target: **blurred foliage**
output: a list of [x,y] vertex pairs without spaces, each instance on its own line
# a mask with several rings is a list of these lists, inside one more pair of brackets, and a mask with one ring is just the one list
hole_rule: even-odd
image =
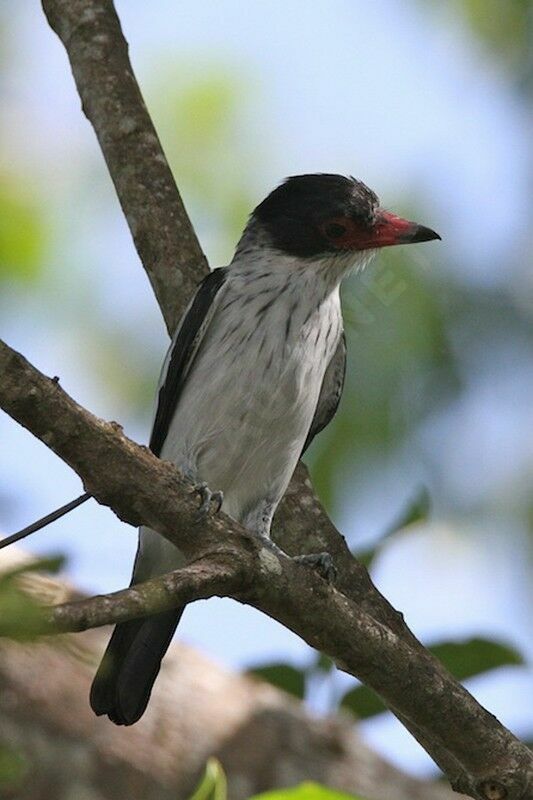
[[461,388],[459,365],[448,342],[447,288],[436,286],[436,278],[425,272],[405,249],[381,254],[378,262],[365,273],[346,280],[342,292],[348,351],[348,360],[345,391],[338,414],[325,435],[318,439],[310,458],[315,484],[326,507],[331,510],[338,499],[336,491],[343,483],[337,477],[349,467],[352,475],[365,468],[370,453],[382,454],[399,446],[426,417],[451,401]]
[[531,0],[453,0],[452,6],[462,15],[474,33],[488,45],[494,54],[505,59],[508,64],[514,71],[523,72],[523,65],[531,61],[531,42],[533,17]]
[[347,692],[340,701],[340,708],[354,713],[358,720],[363,720],[387,711],[386,707],[379,696],[365,685],[359,685]]
[[8,743],[0,742],[0,797],[5,798],[16,798],[21,790],[29,770],[29,764],[25,757],[15,749]]
[[35,560],[0,574],[0,637],[6,637],[18,641],[30,641],[36,638],[42,628],[43,617],[45,612],[41,603],[25,591],[21,579],[29,572],[46,572],[56,574],[62,567],[65,560],[60,557]]
[[247,674],[252,675],[266,681],[296,697],[303,699],[305,695],[305,675],[303,671],[296,668],[291,665],[278,663],[249,668]]
[[356,550],[355,555],[359,561],[369,568],[387,540],[397,532],[403,530],[413,524],[426,521],[429,517],[430,507],[430,498],[428,490],[422,486],[407,504],[404,509],[397,518],[381,535],[372,547],[364,550]]
[[228,800],[227,787],[227,780],[223,769],[218,759],[211,757],[207,762],[204,774],[198,786],[189,800]]
[[277,790],[271,791],[255,796],[249,800],[363,800],[361,798],[331,789],[312,782],[305,782],[297,787],[288,789]]
[[142,338],[142,324],[135,333],[127,327],[123,327],[102,315],[97,331],[79,326],[80,348],[84,341],[90,340],[92,346],[84,352],[87,370],[98,379],[110,394],[114,396],[115,401],[124,405],[124,413],[131,417],[138,415],[144,419],[145,410],[153,405],[156,382],[162,358],[160,353],[157,358]]
[[191,80],[189,64],[173,64],[166,67],[162,65],[159,74],[160,85],[153,90],[156,100],[152,110],[170,164],[182,192],[198,211],[199,222],[202,227],[201,215],[209,214],[211,226],[216,228],[219,249],[231,252],[241,233],[248,215],[254,204],[251,177],[260,154],[260,144],[246,137],[246,117],[250,104],[250,91],[240,74],[220,64],[206,63]]
[[316,653],[315,662],[312,667],[312,670],[317,673],[322,673],[326,674],[330,672],[334,669],[335,665],[331,658],[324,654],[320,652]]
[[508,645],[492,640],[488,640],[481,638],[473,638],[462,642],[446,642],[430,646],[430,650],[447,668],[457,679],[462,681],[481,673],[503,666],[524,664],[523,656],[513,648]]
[[0,179],[0,282],[7,281],[28,284],[40,276],[46,241],[46,231],[39,204],[34,198],[30,198],[22,188],[16,178],[3,175]]
[[[361,800],[363,799],[345,793],[336,791],[312,782],[305,782],[297,787],[270,791],[256,795],[248,800]],[[204,774],[198,786],[193,794],[188,800],[228,800],[227,780],[222,766],[217,758],[209,758]]]

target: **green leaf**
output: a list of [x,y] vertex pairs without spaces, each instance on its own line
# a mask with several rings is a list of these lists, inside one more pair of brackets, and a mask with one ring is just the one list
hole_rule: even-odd
[[368,568],[369,568],[385,542],[395,533],[415,523],[427,520],[429,516],[431,506],[429,493],[426,487],[422,486],[405,506],[396,519],[380,537],[373,547],[356,553],[356,558]]
[[315,663],[312,668],[312,671],[316,671],[324,673],[328,673],[332,671],[335,665],[330,657],[323,653],[318,653],[316,657]]
[[18,641],[29,641],[36,638],[42,628],[44,617],[44,610],[35,600],[15,586],[7,584],[0,592],[0,636],[9,638]]
[[2,796],[13,796],[18,794],[28,773],[29,764],[24,756],[10,746],[0,743],[0,790],[2,790]]
[[297,787],[290,789],[274,790],[255,796],[249,800],[363,800],[360,797],[331,789],[312,782],[305,782]]
[[355,558],[369,570],[373,562],[377,555],[380,548],[378,546],[359,551],[355,551],[354,554]]
[[57,574],[63,567],[66,559],[62,556],[53,556],[34,560],[30,562],[26,562],[6,572],[0,573],[0,587],[11,582],[20,576],[28,572],[46,572],[50,574]]
[[45,243],[45,231],[43,222],[34,201],[22,192],[14,180],[10,182],[3,180],[0,184],[0,279],[26,283],[30,282],[39,276]]
[[479,638],[472,639],[460,642],[446,642],[434,645],[428,649],[441,661],[458,680],[465,680],[475,675],[486,672],[499,667],[509,665],[519,665],[524,663],[523,658],[514,648],[500,642]]
[[[476,675],[507,665],[518,665],[523,663],[523,658],[516,650],[507,645],[498,642],[480,638],[473,638],[462,642],[446,642],[437,644],[428,648],[458,680],[463,681]],[[354,713],[360,719],[365,719],[383,712],[387,710],[381,699],[374,692],[364,685],[360,685],[351,690],[342,698],[340,706]]]
[[210,758],[207,762],[203,778],[193,794],[188,800],[227,800],[227,782],[225,774],[221,764],[216,758]]
[[255,667],[247,670],[248,674],[258,677],[270,683],[280,689],[302,700],[305,694],[305,673],[291,665],[280,663],[275,663],[267,665]]
[[26,573],[34,571],[56,572],[65,561],[61,558],[48,558],[26,563],[0,575],[0,636],[9,638],[18,641],[29,641],[34,639],[40,634],[47,609],[33,597],[23,589],[19,580]]
[[429,516],[431,505],[430,496],[426,487],[421,486],[402,511],[394,522],[389,528],[384,535],[386,537],[412,524],[427,520]]
[[495,53],[509,60],[512,66],[516,66],[527,59],[528,49],[528,34],[530,30],[531,8],[531,0],[456,0],[455,7],[463,15],[473,30],[490,48],[491,55]]
[[358,719],[363,720],[381,713],[387,710],[380,697],[371,690],[366,685],[359,685],[345,694],[340,703],[341,708],[350,711],[356,715]]

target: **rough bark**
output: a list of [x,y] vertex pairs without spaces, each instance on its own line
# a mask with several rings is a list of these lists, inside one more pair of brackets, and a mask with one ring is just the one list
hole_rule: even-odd
[[108,0],[44,0],[43,7],[50,25],[65,44],[81,101],[83,111],[93,126],[139,255],[147,273],[165,320],[168,332],[172,332],[185,305],[208,266],[184,207],[129,61],[128,48],[113,3]]
[[[455,787],[484,800],[531,798],[532,754],[471,698],[419,644],[400,616],[373,586],[365,570],[353,560],[342,538],[322,510],[312,491],[305,469],[300,466],[278,516],[277,537],[288,553],[326,549],[333,554],[340,575],[335,589],[293,563],[266,550],[229,519],[210,520],[187,537],[195,521],[192,499],[183,493],[184,485],[177,472],[124,438],[118,431],[80,409],[57,387],[4,345],[0,352],[0,368],[8,376],[0,391],[4,408],[39,437],[78,472],[90,492],[132,525],[144,521],[175,542],[193,559],[202,559],[207,594],[219,591],[256,606],[295,631],[375,689],[445,771]],[[111,0],[43,0],[46,15],[67,49],[84,109],[96,131],[140,255],[171,330],[205,264],[145,108],[127,56],[127,48]],[[55,612],[66,630],[70,613],[73,629],[82,629],[95,609],[87,605]],[[188,574],[177,579],[181,599],[198,592],[198,575]],[[112,603],[113,612],[127,614],[126,599],[139,611],[140,601],[124,593]],[[172,602],[171,591],[160,585],[157,603]],[[100,623],[106,601],[98,600]]]

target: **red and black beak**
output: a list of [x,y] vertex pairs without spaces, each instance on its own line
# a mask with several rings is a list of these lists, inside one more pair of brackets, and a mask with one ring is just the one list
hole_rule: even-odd
[[369,225],[353,218],[347,217],[338,217],[328,221],[323,228],[323,232],[335,248],[346,250],[357,250],[374,249],[388,246],[429,241],[442,238],[434,230],[403,218],[378,208],[373,224]]
[[376,248],[394,245],[430,241],[430,240],[441,239],[440,235],[431,229],[419,224],[402,218],[386,211],[380,210],[378,212],[376,221],[370,234],[369,243],[364,246],[369,248],[373,247]]

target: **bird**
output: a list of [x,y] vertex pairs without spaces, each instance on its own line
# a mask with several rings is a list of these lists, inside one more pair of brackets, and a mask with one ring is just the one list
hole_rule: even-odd
[[[266,542],[273,517],[297,463],[316,435],[331,421],[339,404],[345,376],[346,350],[339,291],[344,276],[363,269],[381,247],[441,239],[437,232],[383,209],[376,194],[357,178],[319,172],[288,177],[253,210],[229,265],[215,269],[205,277],[179,323],[162,366],[149,447],[155,455],[174,463],[198,488],[204,513],[214,504]],[[164,656],[185,608],[181,608],[117,624],[91,687],[90,701],[93,711],[119,725],[132,725],[143,715]],[[133,585],[184,566],[185,559],[178,549],[155,531],[142,526],[131,580]]]

